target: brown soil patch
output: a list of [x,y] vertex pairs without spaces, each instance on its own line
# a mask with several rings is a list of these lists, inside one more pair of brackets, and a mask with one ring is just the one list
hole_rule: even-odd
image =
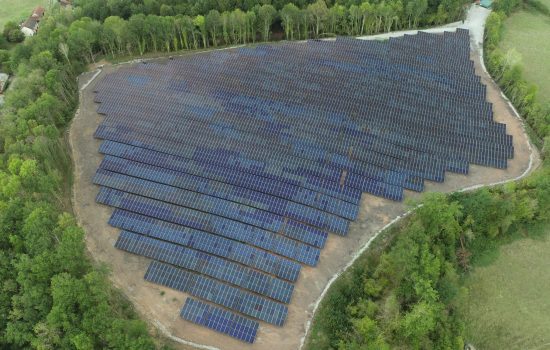
[[[247,345],[239,341],[185,321],[179,318],[179,311],[186,297],[183,293],[146,282],[143,277],[150,259],[129,254],[113,248],[119,231],[106,224],[113,210],[94,201],[99,188],[92,184],[92,178],[102,158],[98,152],[99,142],[93,138],[93,133],[103,117],[96,113],[93,88],[100,78],[117,69],[117,66],[105,66],[100,75],[81,93],[81,105],[71,126],[70,133],[75,173],[73,199],[73,204],[79,223],[86,231],[87,248],[98,262],[107,264],[112,270],[111,278],[114,284],[123,291],[134,304],[139,313],[153,325],[166,330],[174,337],[220,349],[234,350],[246,348],[261,350],[284,350],[297,349],[306,330],[306,323],[311,319],[314,305],[331,277],[340,272],[358,250],[363,246],[388,222],[407,211],[406,205],[365,194],[362,199],[359,219],[352,224],[347,237],[331,236],[322,252],[319,264],[316,268],[304,267],[296,284],[293,299],[289,306],[289,314],[284,327],[278,327],[262,322],[254,345]],[[529,167],[530,148],[521,123],[515,116],[488,75],[482,71],[477,54],[473,54],[477,71],[488,88],[488,100],[493,103],[495,119],[507,124],[508,133],[514,136],[515,155],[506,171],[472,165],[469,176],[447,174],[444,183],[426,183],[426,190],[448,192],[479,184],[489,184],[518,177]],[[81,87],[91,78],[92,72],[81,76]],[[420,194],[409,192],[406,197],[419,197]],[[538,156],[535,150],[533,167],[538,163]],[[187,349],[190,345],[179,344],[177,348]]]

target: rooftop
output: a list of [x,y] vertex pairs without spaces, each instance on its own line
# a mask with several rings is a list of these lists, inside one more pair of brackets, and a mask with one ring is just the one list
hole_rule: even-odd
[[45,10],[43,7],[39,6],[34,9],[32,14],[31,17],[38,18],[39,18],[43,17]]

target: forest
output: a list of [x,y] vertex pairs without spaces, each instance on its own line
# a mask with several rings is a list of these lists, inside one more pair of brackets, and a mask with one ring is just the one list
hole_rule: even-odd
[[108,281],[108,269],[95,265],[87,254],[83,231],[77,224],[71,212],[70,193],[72,167],[64,134],[78,104],[78,89],[76,79],[85,66],[79,59],[72,43],[68,44],[67,30],[75,19],[68,12],[47,16],[42,22],[39,34],[8,50],[1,51],[2,70],[13,72],[15,77],[5,95],[5,103],[0,112],[0,278],[0,349],[156,349],[156,343],[149,333],[146,323],[140,320],[129,303]]
[[[8,30],[0,45],[0,70],[12,73],[15,77],[5,95],[5,104],[0,111],[0,329],[0,349],[155,349],[163,344],[148,332],[147,324],[139,319],[128,302],[108,281],[108,268],[94,264],[86,252],[84,234],[71,212],[70,193],[72,167],[64,134],[78,105],[77,77],[90,63],[105,57],[126,56],[230,45],[275,39],[276,32],[290,40],[336,35],[360,35],[405,28],[421,27],[462,19],[465,1],[437,0],[290,3],[248,0],[243,2],[221,1],[133,1],[79,0],[72,11],[55,8],[42,20],[38,34],[21,42]],[[353,349],[372,344],[378,349],[398,344],[416,349],[425,345],[456,347],[462,344],[460,320],[454,317],[452,303],[461,295],[455,284],[457,275],[468,266],[468,256],[487,241],[505,235],[510,226],[548,219],[550,186],[547,168],[517,185],[455,196],[431,195],[421,210],[409,220],[396,242],[380,255],[379,264],[369,264],[336,300],[325,301],[337,311],[326,316],[327,340],[332,348]],[[530,123],[542,140],[548,134],[547,121],[523,100]],[[493,25],[488,23],[488,43],[492,40]]]

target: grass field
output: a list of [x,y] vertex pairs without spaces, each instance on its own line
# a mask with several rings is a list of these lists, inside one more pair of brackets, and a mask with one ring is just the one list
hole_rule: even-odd
[[531,229],[528,234],[534,238],[521,238],[488,253],[489,263],[484,266],[477,266],[464,282],[471,292],[462,311],[466,325],[466,340],[470,342],[478,349],[490,350],[495,349],[550,349],[550,223]]
[[50,2],[50,0],[0,0],[0,30],[3,30],[4,24],[9,21],[12,20],[19,22],[27,18],[35,7],[41,5],[47,9]]
[[[504,34],[501,47],[506,50],[514,47],[522,56],[524,69],[524,76],[527,80],[536,84],[539,88],[539,100],[542,102],[550,102],[550,64],[549,60],[550,46],[550,18],[532,10],[522,10],[512,15],[506,20]],[[550,0],[543,0],[543,2],[550,6]]]

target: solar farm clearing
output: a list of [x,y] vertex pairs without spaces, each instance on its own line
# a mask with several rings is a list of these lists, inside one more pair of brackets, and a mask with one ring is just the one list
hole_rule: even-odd
[[106,67],[83,92],[81,108],[70,130],[76,170],[74,200],[78,218],[87,231],[88,246],[94,257],[112,267],[113,279],[149,321],[178,339],[222,349],[297,349],[314,306],[329,280],[338,273],[380,228],[408,209],[403,199],[419,197],[423,191],[451,191],[474,185],[491,183],[517,177],[530,166],[530,149],[520,123],[479,65],[478,55],[470,50],[469,31],[460,29],[450,33],[408,35],[382,42],[342,38],[334,40],[283,43],[212,51],[146,62]]

